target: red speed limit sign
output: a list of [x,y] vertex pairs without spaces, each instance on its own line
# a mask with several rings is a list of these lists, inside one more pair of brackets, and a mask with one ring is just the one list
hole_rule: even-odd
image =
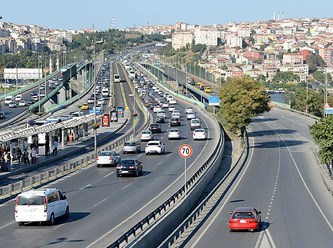
[[180,146],[178,150],[179,154],[182,158],[188,158],[192,155],[193,151],[192,147],[191,146],[187,144],[184,144]]

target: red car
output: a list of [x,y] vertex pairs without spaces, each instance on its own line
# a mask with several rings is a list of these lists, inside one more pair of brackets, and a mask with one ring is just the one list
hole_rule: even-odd
[[251,232],[255,231],[259,231],[260,227],[261,219],[261,211],[257,211],[255,208],[249,207],[238,207],[232,212],[230,212],[231,216],[229,222],[229,229],[230,231],[239,230],[250,230]]

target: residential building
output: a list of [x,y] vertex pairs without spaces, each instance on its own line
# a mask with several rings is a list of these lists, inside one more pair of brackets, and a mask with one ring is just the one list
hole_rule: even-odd
[[175,49],[179,49],[186,46],[187,44],[191,45],[194,39],[194,36],[192,32],[188,31],[177,31],[179,32],[174,32],[172,36],[172,48]]

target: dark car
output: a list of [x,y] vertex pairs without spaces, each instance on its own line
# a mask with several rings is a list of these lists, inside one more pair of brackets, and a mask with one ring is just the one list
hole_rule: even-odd
[[180,119],[176,117],[173,117],[171,118],[169,124],[170,122],[170,126],[180,126],[181,124]]
[[2,111],[0,111],[0,119],[5,119],[5,113]]
[[154,123],[156,124],[150,124],[149,130],[153,133],[161,133],[161,128],[160,124]]
[[156,118],[156,123],[165,123],[165,119],[162,117],[160,116]]
[[124,175],[133,175],[138,176],[143,174],[143,169],[142,162],[139,161],[135,158],[125,158],[120,161],[116,168],[116,173],[117,177]]

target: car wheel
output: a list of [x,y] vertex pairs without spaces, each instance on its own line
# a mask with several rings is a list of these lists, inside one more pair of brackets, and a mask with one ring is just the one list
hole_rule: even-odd
[[52,213],[50,217],[50,221],[49,219],[48,223],[50,226],[54,225],[55,221],[54,214]]
[[146,156],[150,155],[148,154],[150,153],[146,153]]
[[142,176],[143,175],[143,171],[142,168],[139,172],[139,175]]
[[69,211],[69,207],[68,206],[66,207],[65,216],[64,214],[65,219],[68,219],[69,217],[69,213],[70,215]]
[[18,222],[19,227],[20,226],[23,226],[24,224],[24,222]]
[[140,171],[136,170],[135,175],[137,178],[139,176],[139,172]]
[[116,176],[119,177],[121,175],[117,173]]
[[126,154],[125,150],[124,152],[123,150],[123,154]]
[[97,163],[97,167],[100,167],[102,165],[98,164]]

